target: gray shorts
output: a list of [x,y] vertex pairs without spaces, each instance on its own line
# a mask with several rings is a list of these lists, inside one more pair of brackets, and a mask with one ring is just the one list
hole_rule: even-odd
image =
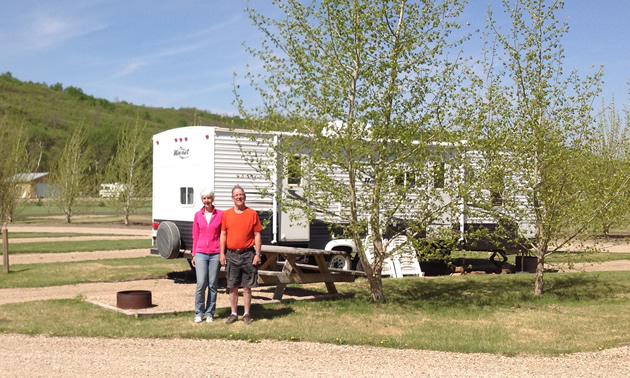
[[255,250],[252,248],[251,250],[240,253],[229,251],[226,254],[226,266],[225,271],[227,284],[227,288],[236,288],[240,287],[253,288],[258,287],[258,268],[252,264],[255,254]]

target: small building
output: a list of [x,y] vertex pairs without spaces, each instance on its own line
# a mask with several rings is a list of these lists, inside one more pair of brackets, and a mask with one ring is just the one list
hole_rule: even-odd
[[125,184],[117,183],[106,183],[100,185],[99,193],[99,197],[104,198],[118,198],[125,191],[127,186]]
[[46,198],[46,179],[49,173],[47,172],[36,172],[34,173],[20,173],[12,177],[10,180],[19,186],[18,197],[22,199],[27,199]]

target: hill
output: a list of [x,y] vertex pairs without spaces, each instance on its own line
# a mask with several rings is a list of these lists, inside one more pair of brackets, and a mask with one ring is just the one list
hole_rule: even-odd
[[122,127],[134,124],[137,119],[146,124],[147,140],[155,133],[175,127],[194,125],[243,126],[244,122],[236,117],[228,117],[210,113],[192,108],[168,109],[134,105],[125,101],[113,102],[86,94],[79,88],[69,86],[64,88],[61,83],[50,85],[44,83],[22,82],[8,72],[0,75],[0,119],[5,119],[0,125],[5,129],[23,127],[30,138],[28,149],[38,155],[43,154],[37,172],[45,172],[51,169],[66,141],[76,126],[83,124],[88,133],[88,156],[96,172],[103,169],[116,149],[117,137]]

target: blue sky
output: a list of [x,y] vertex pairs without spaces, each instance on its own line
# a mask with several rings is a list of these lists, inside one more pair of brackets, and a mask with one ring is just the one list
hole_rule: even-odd
[[[236,114],[232,94],[233,72],[244,75],[247,63],[256,67],[256,62],[243,50],[242,41],[256,45],[258,35],[243,10],[244,0],[238,0],[0,0],[0,72],[9,72],[19,80],[79,87],[87,94],[113,101],[127,101],[134,104],[161,107],[193,107],[222,114]],[[565,70],[577,69],[581,75],[594,73],[594,67],[604,66],[603,96],[607,103],[614,97],[617,104],[628,103],[628,81],[630,77],[630,27],[627,18],[630,13],[630,0],[566,0],[564,12],[569,18],[570,31],[563,42],[566,51]],[[487,0],[471,0],[464,18],[474,27],[483,28]],[[267,6],[268,0],[252,0],[253,5]],[[245,96],[249,104],[256,105],[258,100],[253,96]]]

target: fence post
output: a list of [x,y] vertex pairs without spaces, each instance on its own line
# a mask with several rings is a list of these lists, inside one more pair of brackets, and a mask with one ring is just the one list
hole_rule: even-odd
[[2,234],[3,257],[3,267],[4,273],[9,273],[9,264],[8,243],[8,232],[7,223],[5,222],[0,226]]

